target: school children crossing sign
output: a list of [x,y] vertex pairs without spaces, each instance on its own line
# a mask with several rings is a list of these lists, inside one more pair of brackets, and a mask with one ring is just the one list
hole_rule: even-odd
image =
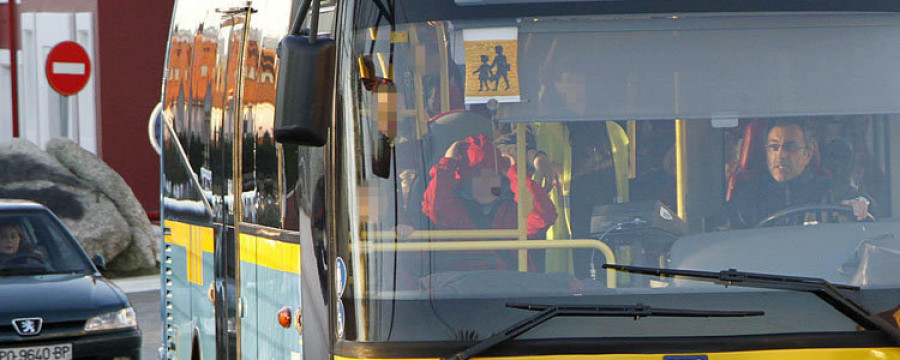
[[513,27],[465,29],[463,33],[466,64],[465,103],[470,104],[485,103],[492,99],[502,102],[520,102],[520,94],[518,78],[518,55],[517,28]]
[[76,94],[84,88],[90,78],[91,70],[91,63],[88,55],[84,48],[77,43],[72,41],[65,41],[54,46],[48,54],[45,66],[45,71],[48,82],[53,89],[64,96],[68,96]]

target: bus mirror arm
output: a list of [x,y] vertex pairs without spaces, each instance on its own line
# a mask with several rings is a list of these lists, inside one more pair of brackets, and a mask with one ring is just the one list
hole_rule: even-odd
[[292,35],[301,35],[303,21],[305,17],[309,10],[312,0],[303,0],[292,22],[292,25],[289,34]]
[[315,45],[317,41],[318,24],[319,16],[319,10],[320,0],[306,0],[311,3],[310,20],[310,24],[309,28],[310,30],[310,34],[308,40],[309,45]]

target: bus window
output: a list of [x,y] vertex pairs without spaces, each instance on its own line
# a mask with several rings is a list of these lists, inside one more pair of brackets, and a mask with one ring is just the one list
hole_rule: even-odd
[[[352,36],[352,57],[372,64],[341,75],[352,85],[353,117],[349,127],[347,193],[350,204],[350,246],[341,249],[356,278],[346,296],[368,305],[369,316],[392,316],[380,300],[466,299],[476,301],[582,296],[615,303],[617,294],[630,294],[629,301],[665,295],[691,304],[689,293],[704,290],[693,282],[611,272],[600,267],[609,263],[717,271],[728,268],[824,278],[836,282],[875,284],[895,289],[899,282],[885,275],[900,270],[887,252],[859,248],[891,249],[880,236],[900,232],[892,217],[897,192],[890,181],[900,155],[891,145],[900,110],[889,96],[846,96],[859,88],[849,80],[823,90],[819,81],[836,82],[845,76],[811,77],[793,65],[814,61],[822,71],[844,63],[862,63],[856,75],[876,82],[894,67],[873,59],[884,56],[861,44],[854,53],[821,52],[830,47],[819,44],[804,51],[782,52],[785,38],[797,44],[813,41],[839,42],[878,36],[891,38],[900,21],[885,18],[884,32],[855,26],[852,18],[829,17],[829,29],[790,25],[797,19],[788,14],[736,24],[719,17],[695,16],[684,22],[593,17],[553,17],[483,21],[474,18],[390,24],[361,19]],[[709,335],[854,329],[838,314],[778,328],[750,319],[751,327],[724,324],[688,332]],[[378,97],[367,74],[373,67],[375,77],[396,87],[397,133],[385,133],[378,128]],[[684,335],[677,321],[669,328],[612,331],[616,334]],[[386,176],[373,173],[375,152],[389,150],[391,170]],[[379,339],[380,323],[344,335],[367,340]],[[433,340],[447,336],[440,331],[407,332],[404,339]],[[706,45],[711,42],[730,49],[725,53]],[[792,307],[771,306],[768,311],[783,312]],[[786,21],[783,26],[771,27],[774,18]],[[497,329],[481,329],[485,336]]]

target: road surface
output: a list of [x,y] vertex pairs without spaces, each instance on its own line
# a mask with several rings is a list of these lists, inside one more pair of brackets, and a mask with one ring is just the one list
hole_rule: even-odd
[[161,344],[161,334],[160,301],[159,278],[155,276],[149,276],[138,278],[113,280],[125,292],[133,307],[138,318],[139,327],[142,329],[143,337],[141,356],[141,360],[158,360],[159,356],[158,349]]

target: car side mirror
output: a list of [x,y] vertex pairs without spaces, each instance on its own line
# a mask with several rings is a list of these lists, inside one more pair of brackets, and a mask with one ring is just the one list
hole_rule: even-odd
[[313,146],[323,146],[327,140],[327,132],[333,117],[333,99],[335,68],[335,44],[333,39],[320,38],[310,41],[310,36],[300,35],[289,35],[281,40],[278,51],[280,62],[276,94],[275,129],[274,134],[277,142]]
[[104,256],[99,253],[96,253],[92,258],[92,262],[99,271],[105,271],[106,269],[106,261],[104,257]]

